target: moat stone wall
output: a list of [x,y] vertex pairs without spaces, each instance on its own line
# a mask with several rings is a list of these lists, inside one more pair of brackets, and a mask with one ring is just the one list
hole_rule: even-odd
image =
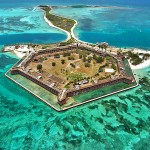
[[[119,57],[112,54],[108,54],[105,52],[97,51],[92,48],[83,46],[70,45],[72,46],[65,46],[58,48],[53,48],[45,50],[41,50],[37,52],[33,53],[32,53],[27,57],[18,62],[11,70],[11,74],[19,74],[32,81],[50,92],[58,96],[60,92],[58,89],[51,87],[43,82],[44,81],[41,81],[27,73],[24,72],[21,67],[26,68],[31,61],[33,61],[34,57],[41,55],[50,53],[50,54],[59,52],[63,53],[65,51],[71,51],[78,48],[81,50],[86,50],[96,54],[104,55],[102,56],[104,57],[108,55],[112,56],[115,59],[123,59],[125,58],[121,56]],[[130,76],[131,77],[123,76],[117,79],[111,80],[113,79],[109,79],[104,82],[100,82],[91,86],[84,87],[79,89],[74,89],[67,92],[66,93],[64,98],[63,99],[59,99],[58,97],[58,102],[61,106],[62,105],[67,101],[67,97],[71,97],[83,93],[98,89],[99,88],[121,82],[124,82],[128,84],[131,84],[134,79],[134,77]],[[21,64],[19,67],[19,63]],[[117,64],[118,66],[118,61]],[[18,64],[18,68],[17,66]]]
[[132,79],[128,79],[124,77],[125,78],[121,78],[119,79],[113,80],[103,83],[96,84],[92,86],[87,87],[79,89],[75,89],[69,92],[67,92],[67,97],[70,97],[81,94],[82,93],[87,92],[98,89],[99,88],[101,88],[108,85],[112,85],[120,82],[124,82],[128,84],[131,84],[132,83]]
[[22,71],[18,69],[12,69],[11,72],[12,75],[19,74],[32,81],[42,87],[55,95],[57,95],[58,97],[59,91],[58,90],[51,87],[50,87],[46,84],[41,81],[40,81],[37,79]]

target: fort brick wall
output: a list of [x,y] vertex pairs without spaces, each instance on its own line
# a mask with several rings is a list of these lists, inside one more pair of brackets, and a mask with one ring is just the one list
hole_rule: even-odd
[[59,91],[58,90],[51,87],[50,87],[46,84],[41,81],[39,81],[39,80],[24,72],[18,69],[12,69],[11,72],[12,75],[19,74],[32,81],[42,87],[55,95],[57,95],[58,97]]
[[[58,89],[51,87],[45,83],[41,81],[27,73],[26,73],[19,67],[16,66],[21,62],[21,67],[27,67],[30,62],[33,61],[34,57],[41,55],[50,53],[50,54],[59,52],[63,53],[65,51],[71,51],[75,49],[80,48],[80,50],[85,50],[93,52],[91,53],[99,54],[105,56],[109,55],[105,52],[97,51],[92,48],[87,47],[83,46],[79,46],[77,47],[76,45],[72,45],[70,46],[65,46],[58,48],[53,48],[45,50],[41,50],[35,53],[31,53],[26,59],[19,61],[20,62],[11,69],[11,74],[19,74],[32,81],[50,92],[58,96],[60,91]],[[75,89],[68,91],[67,90],[66,96],[62,99],[60,100],[58,97],[58,103],[61,105],[65,104],[67,100],[67,97],[70,97],[81,94],[82,93],[87,92],[101,88],[108,85],[112,85],[116,83],[123,82],[128,83],[126,84],[131,84],[134,78],[135,77],[129,76],[131,77],[125,76],[120,76],[119,78],[115,79],[109,79],[102,82],[100,81],[96,84],[91,85],[93,86],[82,87],[79,89]],[[116,56],[112,54],[110,55],[116,59],[124,59],[124,58],[120,56],[121,57]],[[118,68],[120,73],[120,69],[118,66]],[[118,65],[118,61],[117,64]]]
[[132,79],[129,79],[124,77],[122,78],[118,78],[120,79],[113,80],[103,83],[96,84],[92,86],[87,87],[78,89],[77,91],[77,89],[73,90],[67,92],[67,97],[70,97],[81,94],[82,93],[87,92],[98,89],[99,88],[101,88],[108,85],[111,85],[122,82],[129,84],[133,83],[132,82]]

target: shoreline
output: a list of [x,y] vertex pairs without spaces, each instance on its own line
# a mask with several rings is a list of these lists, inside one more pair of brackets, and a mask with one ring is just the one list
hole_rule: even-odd
[[[87,43],[89,42],[82,41],[77,38],[74,33],[74,30],[78,23],[75,19],[72,19],[76,22],[75,23],[71,29],[71,32],[69,32],[65,30],[54,25],[53,24],[50,20],[47,19],[46,14],[45,12],[44,15],[44,19],[47,24],[52,27],[62,31],[66,33],[67,35],[67,40],[66,38],[65,42],[69,40],[73,37],[76,41],[83,43]],[[56,16],[58,16],[57,14]]]
[[64,41],[69,41],[67,40],[71,39],[71,35],[68,31],[64,30],[63,29],[56,26],[52,24],[52,22],[47,19],[44,13],[44,19],[47,24],[52,27],[60,30],[66,33],[67,35],[67,39]]
[[81,40],[80,40],[75,36],[74,31],[74,30],[78,24],[79,23],[75,20],[74,19],[75,23],[74,25],[71,29],[71,36],[77,41],[83,43],[89,43]]
[[[62,31],[67,34],[67,39],[63,42],[66,42],[72,38],[75,38],[73,39],[77,42],[81,42],[83,44],[94,44],[92,43],[91,43],[80,40],[75,36],[74,31],[74,30],[78,23],[77,21],[73,19],[75,22],[76,23],[72,26],[71,31],[71,32],[65,30],[61,28],[54,25],[53,24],[50,20],[47,19],[46,14],[45,12],[44,15],[44,19],[46,23],[50,26],[59,30]],[[133,48],[121,48],[122,53],[123,52],[132,51],[134,53],[140,54],[141,53],[146,54],[150,54],[150,51],[144,50],[145,49]],[[136,66],[131,64],[131,63],[129,60],[130,65],[133,70],[142,69],[147,67],[150,66],[150,59],[146,60],[144,60],[141,64],[137,65]],[[19,52],[15,50],[12,52],[17,55],[17,57],[21,58],[25,55],[21,53],[23,52]],[[113,50],[111,51],[116,53],[120,48],[114,46],[110,46],[110,47],[108,48]],[[39,9],[39,7],[37,6],[35,7],[33,8],[35,9]],[[41,8],[40,10],[42,10]]]
[[[129,62],[132,69],[135,70],[141,69],[145,68],[150,67],[150,58],[146,60],[143,60],[143,62],[135,66],[136,65],[132,65],[130,61]],[[131,51],[134,53],[139,55],[141,53],[146,54],[150,54],[150,51],[143,50],[141,49],[135,48]]]
[[131,67],[131,69],[135,70],[142,69],[149,67],[150,67],[150,59],[146,60],[145,60],[140,64],[135,66],[131,64],[130,60],[129,62]]
[[26,55],[22,53],[15,50],[12,52],[20,59],[24,57]]
[[[150,59],[146,59],[148,60],[145,60],[141,63],[137,65],[131,65],[133,64],[129,61],[131,60],[128,60],[131,68],[132,70],[136,70],[145,68],[150,67]],[[130,51],[131,51],[138,54],[142,53],[143,54],[150,54],[150,51],[147,51],[135,48],[134,50],[132,49],[123,49],[122,47],[122,51],[124,52],[127,51],[125,52]],[[15,49],[13,50],[7,50],[3,52],[12,52],[14,54],[20,59],[26,55],[27,54],[22,52],[24,51],[18,51]],[[113,46],[114,49],[113,52],[116,53],[118,49],[116,46],[116,50]],[[4,47],[7,48],[7,47],[8,46]]]
[[138,53],[139,55],[139,53],[150,54],[150,51],[149,51],[142,49],[134,48],[133,51],[134,53]]

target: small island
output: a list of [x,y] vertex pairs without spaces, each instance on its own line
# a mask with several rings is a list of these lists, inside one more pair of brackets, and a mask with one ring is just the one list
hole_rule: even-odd
[[68,37],[65,42],[60,43],[62,44],[69,44],[76,41],[76,39],[73,33],[73,30],[77,24],[77,22],[75,20],[71,19],[56,15],[52,14],[51,12],[53,8],[50,6],[41,6],[43,5],[37,7],[45,11],[45,13],[44,18],[47,23],[51,26],[55,27],[67,33]]
[[7,77],[15,82],[40,99],[48,105],[52,107],[58,111],[66,110],[73,107],[77,106],[108,96],[136,87],[138,84],[131,69],[130,65],[138,65],[142,63],[144,58],[145,61],[149,61],[150,53],[142,53],[139,55],[134,51],[130,49],[111,47],[105,42],[94,44],[84,42],[77,39],[74,34],[73,30],[77,24],[77,21],[52,14],[51,10],[56,7],[46,6],[39,6],[39,8],[45,11],[44,20],[51,26],[62,30],[67,33],[68,37],[66,41],[59,43],[43,45],[34,44],[24,45],[20,45],[6,46],[3,51],[12,51],[18,54],[23,53],[22,57],[6,74]]

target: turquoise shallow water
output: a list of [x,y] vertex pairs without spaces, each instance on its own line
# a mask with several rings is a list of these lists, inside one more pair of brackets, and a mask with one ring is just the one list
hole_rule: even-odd
[[150,13],[149,7],[142,7],[130,6],[126,7],[122,6],[123,7],[116,7],[84,8],[63,8],[55,9],[53,12],[56,14],[60,14],[67,17],[74,18],[78,21],[78,25],[76,29],[75,30],[75,35],[81,40],[86,41],[92,43],[102,42],[107,41],[110,45],[114,46],[125,47],[131,47],[146,48],[144,49],[150,48],[150,42],[149,38],[150,34],[150,15],[146,15]]
[[[135,72],[140,79],[140,84],[137,88],[103,99],[74,108],[64,112],[57,112],[43,103],[33,96],[5,77],[5,72],[19,59],[9,53],[0,53],[0,138],[0,149],[5,150],[16,150],[20,149],[27,150],[44,150],[55,149],[62,150],[60,149],[95,150],[111,149],[118,150],[150,150],[150,84],[150,67],[140,70]],[[5,0],[6,5],[0,6],[1,10],[0,16],[1,26],[0,34],[3,40],[6,35],[25,34],[32,33],[34,42],[37,33],[57,34],[59,36],[63,36],[62,32],[52,28],[45,24],[44,20],[40,20],[43,14],[40,12],[32,13],[34,8],[30,7],[36,5],[34,0],[30,5],[28,2],[28,8],[20,7],[21,6],[26,6],[25,2],[23,3],[17,1],[16,5],[11,4],[9,7]],[[93,34],[90,32],[94,32],[94,41],[98,37],[102,28],[92,25],[92,28],[86,28],[90,21],[84,21],[92,18],[100,25],[106,28],[104,32],[108,32],[108,38],[111,32],[107,29],[111,28],[109,23],[107,28],[107,22],[103,21],[101,25],[102,16],[111,22],[112,16],[110,12],[122,10],[90,10],[89,8],[84,11],[81,9],[72,9],[69,14],[64,12],[66,10],[57,10],[63,15],[72,17],[74,15],[79,22],[79,25],[75,31],[76,34],[83,40],[92,40],[92,38],[87,39],[86,32],[88,36]],[[142,30],[148,30],[149,24],[149,16],[143,13],[143,24],[140,24]],[[136,19],[140,16],[137,16],[132,24],[137,25],[141,20]],[[130,28],[129,24],[125,22],[125,17],[124,19],[124,28]],[[57,41],[65,39],[65,35],[58,40],[56,36],[53,40]],[[144,45],[138,47],[149,47],[146,41]],[[144,23],[147,22],[147,29],[143,28]],[[13,37],[6,42],[13,42]],[[26,42],[16,38],[15,40],[22,42]],[[5,7],[7,8],[5,13],[2,13]],[[38,39],[42,43],[43,37]],[[49,38],[48,42],[52,42],[52,38]],[[14,13],[13,6],[17,8]],[[114,17],[122,15],[117,13]],[[118,20],[119,28],[121,28],[120,23]],[[129,47],[126,43],[121,44]],[[136,44],[137,46],[140,42],[138,40]],[[142,41],[149,40],[144,38]],[[114,30],[113,28],[112,37],[113,37]],[[107,18],[111,15],[110,20]],[[100,15],[99,22],[97,19]],[[14,31],[14,29],[18,29],[18,31]],[[123,32],[122,28],[121,31],[117,33]],[[147,9],[145,11],[148,15]],[[20,19],[25,21],[21,22]],[[148,37],[149,33],[148,31],[147,36]],[[60,0],[57,2],[61,3]]]
[[[150,87],[149,89],[150,82],[147,77],[140,81],[141,85],[133,90],[122,93],[84,105],[84,106],[77,107],[64,112],[57,112],[47,106],[4,76],[4,74],[17,60],[16,58],[5,54],[1,54],[0,59],[1,63],[0,68],[0,92],[1,98],[0,109],[0,134],[2,138],[0,140],[0,148],[3,149],[84,149],[103,149],[111,148],[114,149],[149,149],[150,127],[149,129],[150,121],[150,114],[149,110],[150,104]],[[150,72],[150,67],[145,70],[144,76],[147,76]]]
[[0,22],[1,26],[0,31],[0,45],[4,45],[18,43],[39,43],[43,44],[50,43],[54,43],[62,41],[64,41],[66,38],[67,37],[63,32],[51,27],[43,20],[44,12],[34,7],[23,7],[11,8],[7,8],[3,7],[5,8],[0,8]]

